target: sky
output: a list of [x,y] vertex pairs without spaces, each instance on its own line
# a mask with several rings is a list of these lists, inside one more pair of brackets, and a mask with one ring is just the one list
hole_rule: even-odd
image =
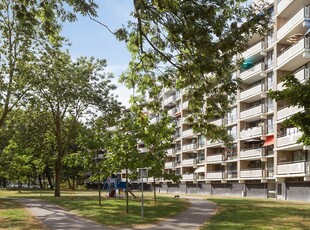
[[[65,23],[63,26],[62,35],[69,39],[71,46],[67,47],[72,57],[75,58],[83,56],[107,59],[107,66],[106,71],[114,74],[115,79],[113,83],[117,84],[117,89],[114,94],[118,95],[118,100],[128,107],[129,103],[130,91],[125,86],[118,83],[118,79],[121,73],[126,70],[128,63],[130,60],[130,55],[126,48],[125,43],[117,41],[113,35],[105,28],[87,17],[78,16],[78,21],[70,23]],[[108,25],[111,30],[114,31],[122,26],[127,24],[127,22],[130,18],[130,13],[133,9],[132,0],[98,0],[95,2],[100,3],[96,20]]]

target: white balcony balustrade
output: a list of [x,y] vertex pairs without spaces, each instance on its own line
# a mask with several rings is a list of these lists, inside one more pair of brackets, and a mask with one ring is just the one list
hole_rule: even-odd
[[244,149],[240,151],[240,158],[245,158],[258,157],[262,156],[263,150],[262,148],[257,148],[255,149]]
[[223,155],[224,154],[220,153],[219,154],[207,156],[207,162],[216,162],[223,161]]
[[240,100],[243,100],[250,97],[258,94],[261,93],[265,92],[265,88],[266,88],[264,84],[259,84],[255,86],[247,89],[241,92],[240,95]]
[[249,48],[244,52],[243,51],[242,56],[245,60],[246,59],[256,54],[261,52],[262,51],[264,46],[264,42],[262,41],[261,41],[257,43],[256,44]]
[[187,180],[191,181],[195,179],[195,177],[196,179],[195,174],[191,173],[189,174],[182,174],[182,180]]
[[169,110],[168,111],[168,115],[173,116],[175,115],[176,110],[177,109],[173,108]]
[[300,24],[303,24],[304,20],[308,18],[309,18],[309,6],[306,6],[302,8],[292,17],[282,26],[278,29],[277,33],[277,37],[279,40],[291,31]]
[[207,172],[206,177],[208,179],[223,179],[223,172],[221,171],[219,172]]
[[283,108],[277,112],[277,116],[278,120],[281,120],[301,111],[303,111],[303,108],[299,108],[298,106],[289,106],[291,107],[287,107]]
[[223,118],[219,118],[221,119],[214,120],[209,123],[219,126],[225,125],[224,124],[224,122]]
[[283,11],[290,3],[294,1],[295,0],[278,0],[277,8],[278,10],[277,12],[279,13]]
[[[310,73],[310,69],[306,68],[300,70],[294,74],[295,78],[302,83],[308,79],[309,79]],[[277,90],[282,90],[286,88],[283,86],[284,82],[280,82],[277,86]]]
[[141,153],[145,153],[149,150],[145,147],[141,147],[143,148],[139,148],[139,150]]
[[174,168],[174,162],[166,162],[165,164],[165,168],[168,169]]
[[253,116],[264,113],[266,109],[265,107],[267,106],[263,105],[257,105],[259,106],[252,107],[245,110],[241,111],[240,115],[240,119],[242,119]]
[[150,121],[151,124],[155,124],[158,120],[158,118],[157,117],[153,117]]
[[183,109],[187,109],[189,105],[189,101],[185,101],[187,102],[183,102],[182,107]]
[[167,156],[173,156],[175,154],[176,150],[174,149],[167,149]]
[[264,72],[265,67],[264,63],[260,62],[252,67],[242,72],[241,71],[240,77],[244,83],[245,82],[246,82],[253,79],[259,78],[258,75],[259,77],[262,73],[263,70]]
[[188,145],[183,145],[182,147],[182,151],[187,151],[196,150],[197,148],[197,144],[186,144]]
[[300,40],[295,44],[290,47],[279,55],[277,59],[277,63],[278,67],[283,67],[283,69],[289,71],[293,71],[297,64],[297,66],[299,66],[308,61],[310,56],[309,52],[310,42],[310,38],[308,37],[304,37],[304,38]]
[[277,173],[278,175],[289,174],[309,174],[309,162],[301,161],[303,162],[294,162],[278,163],[277,169]]
[[173,95],[168,97],[164,100],[163,101],[163,105],[165,106],[170,104],[174,102],[175,102],[176,98],[176,97],[177,96]]
[[300,132],[295,132],[297,133],[293,133],[285,136],[279,137],[278,136],[277,142],[277,146],[280,147],[286,146],[294,144],[296,144],[296,141],[301,137],[302,133]]
[[261,178],[263,175],[263,170],[261,169],[247,169],[245,170],[241,170],[240,173],[240,177],[243,178]]
[[188,129],[188,130],[182,132],[182,135],[183,137],[196,135],[192,129]]
[[258,126],[259,127],[254,127],[246,129],[247,130],[242,130],[240,133],[240,138],[245,138],[255,136],[261,135],[263,134],[262,127]]
[[197,159],[183,159],[182,162],[182,166],[192,166],[197,164]]

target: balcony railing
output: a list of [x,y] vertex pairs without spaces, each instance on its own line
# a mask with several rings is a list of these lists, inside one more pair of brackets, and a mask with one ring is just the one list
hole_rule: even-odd
[[183,145],[182,148],[183,151],[192,150],[196,150],[197,148],[197,144],[186,144],[188,145]]
[[[310,71],[310,69],[306,68],[304,68],[300,70],[294,74],[295,78],[302,83],[306,80],[309,79]],[[277,86],[277,90],[282,90],[286,88],[283,86],[284,82],[280,82]]]
[[298,106],[293,106],[295,107],[289,106],[291,107],[287,107],[283,108],[277,112],[278,120],[281,120],[290,116],[301,111],[303,111],[303,108],[299,108]]
[[304,38],[300,40],[295,44],[290,47],[279,55],[277,59],[277,62],[278,66],[281,66],[293,58],[300,53],[306,48],[307,49],[309,49],[309,42],[310,38],[308,37],[304,37]]
[[192,129],[188,129],[188,130],[182,132],[182,135],[183,137],[196,135]]
[[228,172],[227,170],[226,177],[228,179],[237,178],[238,176],[237,170],[229,170]]
[[174,149],[168,149],[167,152],[167,156],[173,156],[175,154],[176,150]]
[[212,162],[223,161],[223,155],[224,154],[220,153],[219,154],[207,156],[207,162]]
[[183,159],[182,162],[182,166],[190,166],[198,164],[197,163],[197,159],[193,158],[194,159]]
[[229,124],[237,122],[237,115],[230,115],[232,116],[227,116],[225,119],[225,124]]
[[288,135],[280,137],[278,137],[277,142],[277,146],[280,147],[286,146],[289,145],[295,144],[297,140],[301,137],[302,133],[301,132],[298,132]]
[[216,120],[210,121],[210,123],[218,126],[222,126],[224,123],[224,122],[223,118],[221,118]]
[[177,96],[173,95],[169,97],[164,100],[163,99],[163,104],[164,106],[172,103],[176,100],[176,97]]
[[255,86],[245,90],[240,93],[240,100],[242,100],[246,98],[250,97],[259,93],[265,92],[265,85],[263,84],[259,84]]
[[257,106],[249,108],[248,108],[245,110],[241,111],[240,116],[241,119],[245,119],[244,118],[260,114],[265,112],[266,110],[266,106],[262,104]]
[[261,62],[257,64],[253,66],[253,67],[242,72],[241,71],[240,77],[243,81],[253,78],[261,74],[261,73],[264,69],[264,63]]
[[221,171],[219,172],[207,172],[206,177],[208,179],[223,179],[223,172]]
[[279,0],[278,3],[277,7],[278,11],[277,13],[281,12],[281,11],[287,7],[290,3],[291,2],[293,2],[293,0]]
[[259,126],[258,127],[254,127],[246,129],[247,130],[242,130],[240,133],[240,138],[244,138],[253,136],[262,135],[263,133],[263,128]]
[[278,175],[287,174],[301,174],[306,173],[304,174],[309,174],[310,166],[309,162],[301,161],[303,162],[292,162],[278,163],[277,170],[278,170],[277,173]]
[[165,164],[165,168],[168,168],[166,169],[170,168],[174,168],[174,162],[166,162]]
[[187,109],[189,105],[189,102],[187,101],[185,102],[183,102],[182,107],[183,109]]
[[195,177],[196,179],[195,174],[191,173],[189,174],[182,174],[182,180],[190,180],[190,181],[195,179]]
[[246,170],[241,170],[240,173],[240,177],[243,178],[261,178],[263,175],[263,170],[261,169],[244,169]]
[[261,148],[257,148],[255,149],[245,149],[240,151],[240,158],[258,157],[262,156],[263,152],[263,149]]
[[306,6],[302,8],[281,27],[279,29],[277,32],[277,37],[280,39],[284,36],[290,31],[295,28],[298,24],[303,22],[305,18],[309,18],[309,6]]
[[243,51],[242,56],[245,60],[246,59],[251,56],[255,55],[255,54],[260,52],[262,51],[264,46],[264,42],[262,41],[261,41],[257,43],[248,49],[244,52]]

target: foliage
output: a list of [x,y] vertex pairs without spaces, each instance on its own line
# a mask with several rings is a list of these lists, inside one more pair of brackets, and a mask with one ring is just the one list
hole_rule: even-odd
[[302,132],[302,136],[298,139],[298,143],[302,143],[305,145],[310,145],[310,112],[309,114],[310,102],[309,100],[310,96],[310,81],[306,80],[305,82],[301,82],[297,79],[296,79],[294,75],[288,75],[283,78],[283,82],[284,82],[283,86],[286,87],[282,90],[271,90],[268,95],[277,101],[284,100],[291,106],[296,106],[300,108],[304,108],[304,111],[294,114],[285,120],[283,124],[287,127],[296,127]]
[[[145,95],[156,102],[162,88],[175,88],[179,90],[184,89],[188,90],[189,109],[192,115],[192,119],[196,118],[197,122],[194,126],[194,130],[201,132],[210,139],[222,139],[228,141],[226,130],[208,123],[208,120],[224,114],[230,106],[234,95],[238,86],[238,81],[232,78],[232,73],[240,67],[241,60],[236,60],[236,56],[247,48],[248,39],[254,34],[262,34],[266,32],[269,20],[269,15],[263,5],[246,6],[246,0],[226,1],[219,0],[207,1],[196,0],[192,1],[174,0],[160,1],[134,0],[134,11],[132,15],[135,20],[128,22],[128,27],[119,29],[115,34],[119,39],[125,41],[132,56],[128,71],[120,78],[129,87],[135,87],[138,96],[145,99]],[[153,107],[159,109],[159,103],[153,103]]]

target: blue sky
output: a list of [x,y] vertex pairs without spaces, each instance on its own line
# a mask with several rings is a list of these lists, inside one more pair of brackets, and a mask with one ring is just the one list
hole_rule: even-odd
[[[107,71],[113,73],[115,77],[115,82],[118,86],[118,89],[114,92],[119,96],[119,100],[125,105],[128,106],[129,95],[131,91],[124,86],[117,83],[119,75],[125,70],[130,59],[130,55],[126,48],[125,43],[117,41],[115,38],[107,29],[93,21],[87,17],[79,17],[78,21],[71,23],[65,23],[63,26],[63,30],[62,35],[69,39],[72,45],[68,48],[73,58],[76,58],[82,56],[93,56],[96,58],[103,58],[107,60]],[[112,31],[113,31],[122,26],[127,24],[127,22],[130,18],[130,13],[133,9],[132,0],[98,0],[100,3],[97,20],[109,26]]]

